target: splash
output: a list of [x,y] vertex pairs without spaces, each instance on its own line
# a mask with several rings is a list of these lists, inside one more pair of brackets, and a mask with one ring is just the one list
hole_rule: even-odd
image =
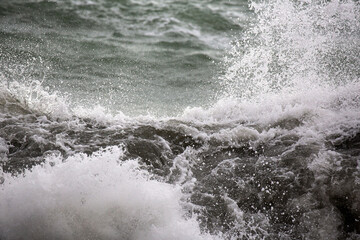
[[267,93],[294,92],[326,85],[335,87],[352,82],[358,81],[360,75],[359,68],[360,60],[359,56],[360,50],[360,8],[358,3],[354,1],[299,1],[277,0],[275,1],[254,1],[249,5],[257,15],[257,20],[244,35],[234,46],[226,60],[227,71],[223,79],[225,96],[239,98],[245,100],[259,97]]
[[[5,159],[3,166],[14,166],[15,170],[23,170],[23,175],[13,176],[4,170],[0,174],[0,239],[16,239],[26,235],[31,239],[47,238],[68,239],[235,239],[339,239],[358,235],[359,219],[359,130],[360,122],[359,41],[359,4],[352,1],[331,1],[323,2],[279,0],[252,2],[251,6],[257,15],[257,21],[234,47],[226,61],[228,69],[223,79],[225,96],[233,98],[224,98],[208,109],[200,107],[186,109],[182,115],[174,118],[128,117],[120,113],[115,115],[100,106],[91,110],[78,106],[71,108],[66,98],[62,98],[60,93],[51,93],[38,81],[0,85],[0,105],[12,112],[16,105],[24,118],[6,112],[0,122],[7,127],[0,129],[0,157]],[[27,159],[34,164],[23,167],[17,162]]]
[[195,219],[185,217],[180,204],[181,192],[179,187],[153,180],[151,174],[142,168],[137,160],[122,161],[125,152],[122,147],[115,146],[102,149],[89,156],[84,154],[76,154],[65,159],[59,155],[53,154],[48,156],[44,164],[36,166],[26,171],[23,176],[13,177],[4,173],[5,182],[1,186],[0,211],[0,238],[5,239],[19,239],[26,235],[28,239],[52,238],[61,239],[179,239],[215,239],[215,237],[201,233],[198,224]]
[[16,104],[26,110],[35,113],[47,115],[53,118],[65,119],[71,117],[71,111],[68,102],[66,98],[61,96],[56,92],[50,93],[49,89],[43,86],[41,81],[34,80],[30,81],[26,81],[25,83],[21,83],[16,81],[8,82],[6,88],[5,85],[7,84],[3,84],[2,88],[4,97],[8,99],[8,103]]

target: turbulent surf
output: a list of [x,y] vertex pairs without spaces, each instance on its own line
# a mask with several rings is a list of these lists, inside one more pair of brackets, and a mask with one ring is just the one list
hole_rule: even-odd
[[360,7],[358,1],[297,1],[285,0],[263,1],[180,1],[168,0],[144,1],[71,0],[61,1],[5,1],[0,2],[0,239],[121,239],[125,240],[166,239],[225,239],[360,239]]

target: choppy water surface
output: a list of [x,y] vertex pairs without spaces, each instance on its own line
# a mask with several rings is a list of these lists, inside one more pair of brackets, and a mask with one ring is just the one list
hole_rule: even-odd
[[191,2],[170,0],[142,1],[73,0],[63,1],[4,1],[0,6],[0,239],[182,239],[358,239],[360,235],[360,14],[359,2],[351,1],[200,1]]

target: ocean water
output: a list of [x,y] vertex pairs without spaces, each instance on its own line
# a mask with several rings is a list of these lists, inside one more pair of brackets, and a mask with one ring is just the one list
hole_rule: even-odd
[[0,239],[106,239],[139,240],[332,239],[360,239],[360,8],[359,1],[271,0],[197,0],[191,1],[169,0],[0,0]]

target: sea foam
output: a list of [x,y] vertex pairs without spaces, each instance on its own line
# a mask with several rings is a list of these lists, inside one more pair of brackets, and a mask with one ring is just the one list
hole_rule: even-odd
[[180,203],[182,193],[178,187],[151,179],[151,175],[147,171],[142,169],[137,160],[122,161],[123,151],[122,147],[114,146],[103,149],[88,156],[84,154],[76,154],[65,159],[58,155],[53,154],[47,157],[44,163],[24,172],[23,176],[12,177],[8,174],[4,175],[5,182],[1,185],[0,212],[0,238],[5,239],[22,239],[25,235],[27,239],[41,239],[45,238],[60,239],[182,239],[214,239],[211,235],[202,234],[195,219],[191,218],[186,218]]

